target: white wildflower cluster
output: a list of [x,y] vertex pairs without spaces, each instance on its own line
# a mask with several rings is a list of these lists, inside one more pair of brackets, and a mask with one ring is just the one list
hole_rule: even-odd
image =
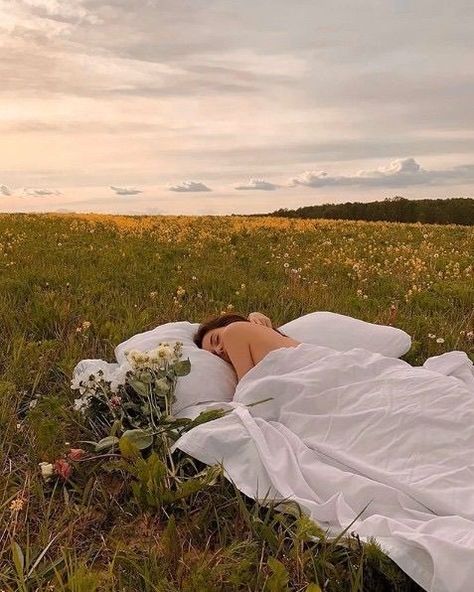
[[92,398],[92,394],[88,393],[84,393],[81,397],[77,398],[74,399],[73,409],[76,411],[83,412],[88,408],[91,398]]
[[172,363],[178,360],[181,355],[183,342],[177,341],[173,347],[167,342],[161,342],[157,348],[143,352],[136,350],[125,352],[126,357],[132,369],[163,369],[167,363]]
[[[89,411],[93,399],[99,397],[107,401],[111,409],[116,410],[120,407],[121,401],[120,395],[128,380],[141,380],[141,372],[166,372],[169,367],[178,361],[182,354],[183,341],[176,341],[173,345],[168,342],[160,342],[158,347],[147,351],[132,350],[125,352],[125,361],[121,364],[110,364],[101,360],[87,360],[77,365],[71,384],[71,389],[79,391],[80,397],[74,399],[73,409],[84,414]],[[165,389],[165,380],[156,378],[156,386]]]
[[53,464],[46,462],[40,462],[39,465],[41,472],[42,477],[47,481],[54,475],[54,468]]
[[434,334],[428,333],[428,337],[431,339],[435,339],[437,343],[444,343],[445,339],[441,337],[437,337],[436,334]]
[[86,320],[87,321],[83,321],[82,324],[77,327],[76,328],[76,332],[79,333],[84,333],[88,331],[88,330],[91,326],[91,322]]

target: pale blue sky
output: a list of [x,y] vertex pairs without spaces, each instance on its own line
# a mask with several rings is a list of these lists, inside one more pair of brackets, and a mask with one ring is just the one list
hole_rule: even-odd
[[379,2],[204,0],[99,1],[95,0],[0,0],[0,211],[39,211],[64,209],[80,211],[174,213],[248,213],[327,202],[381,199],[398,194],[411,197],[473,196],[474,175],[474,93],[472,35],[474,7],[471,2],[456,0],[446,3],[429,1]]

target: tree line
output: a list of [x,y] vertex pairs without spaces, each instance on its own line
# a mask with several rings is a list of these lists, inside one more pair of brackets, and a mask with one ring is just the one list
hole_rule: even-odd
[[441,224],[474,225],[474,198],[423,199],[411,200],[400,196],[396,196],[377,201],[364,203],[360,202],[348,202],[337,204],[326,203],[321,205],[306,206],[295,209],[284,208],[265,214],[251,214],[251,216],[275,216],[293,218],[319,218],[403,222],[415,222]]

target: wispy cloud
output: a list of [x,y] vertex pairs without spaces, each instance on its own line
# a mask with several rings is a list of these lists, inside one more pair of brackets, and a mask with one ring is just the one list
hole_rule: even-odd
[[66,23],[58,22],[53,19],[32,13],[31,9],[23,3],[18,2],[14,5],[7,0],[0,0],[0,39],[3,33],[11,37],[10,42],[15,38],[17,42],[29,38],[36,40],[42,39],[43,41],[60,35],[71,27]]
[[35,197],[60,196],[62,194],[59,190],[46,188],[32,188],[26,187],[19,190],[18,195],[22,197],[34,196]]
[[0,194],[4,195],[5,196],[11,196],[12,194],[10,189],[5,185],[0,185]]
[[307,171],[296,177],[290,179],[289,186],[293,187],[298,186],[316,187],[335,186],[360,186],[397,187],[417,185],[422,185],[472,182],[474,178],[474,165],[460,165],[449,169],[429,170],[424,169],[414,158],[409,157],[394,160],[387,165],[374,169],[360,170],[352,176],[339,175],[330,175],[324,171]]
[[271,191],[276,189],[280,187],[280,186],[270,182],[265,181],[261,179],[257,179],[251,178],[247,184],[242,184],[235,187],[236,190],[256,190]]
[[184,181],[181,183],[176,185],[172,185],[167,188],[171,191],[178,192],[204,192],[213,191],[207,186],[203,182],[189,181]]
[[[362,3],[339,6],[329,0],[302,3],[300,11],[285,0],[273,0],[270,12],[266,1],[213,2],[178,0],[105,0],[0,0],[0,155],[0,176],[11,196],[0,190],[2,210],[11,206],[25,209],[93,206],[115,211],[156,206],[178,210],[258,211],[276,205],[295,207],[307,201],[308,187],[322,187],[315,199],[377,198],[385,187],[410,186],[410,197],[470,194],[473,172],[474,150],[474,86],[469,72],[474,2],[453,0],[446,10],[434,11],[426,21],[426,1]],[[62,187],[63,198],[33,193],[18,206],[16,187]],[[137,183],[146,193],[134,200],[128,182]],[[108,188],[111,180],[119,183],[118,190]],[[205,183],[181,179],[207,179]],[[177,33],[186,30],[186,41]]]
[[123,187],[110,186],[110,190],[111,189],[118,195],[134,195],[142,193],[144,191],[137,189],[133,188]]
[[100,24],[102,21],[98,16],[85,7],[86,2],[83,0],[69,0],[67,3],[60,0],[22,0],[23,5],[37,9],[48,16],[62,20],[77,22],[80,21],[92,24]]

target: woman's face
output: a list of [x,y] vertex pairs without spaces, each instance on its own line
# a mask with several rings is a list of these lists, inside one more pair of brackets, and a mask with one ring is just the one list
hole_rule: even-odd
[[202,341],[202,348],[220,357],[226,361],[230,363],[230,359],[228,357],[224,347],[222,338],[226,327],[222,327],[215,329],[211,330],[206,333]]

